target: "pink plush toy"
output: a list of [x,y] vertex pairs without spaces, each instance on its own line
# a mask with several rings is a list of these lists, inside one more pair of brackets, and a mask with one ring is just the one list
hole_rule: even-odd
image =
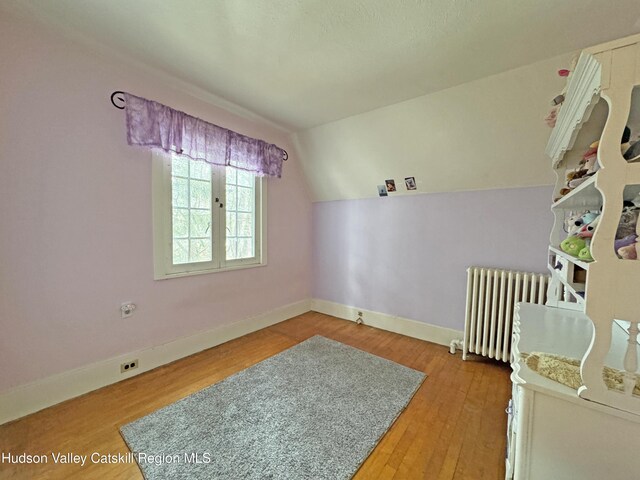
[[600,216],[597,217],[587,224],[580,227],[576,235],[582,238],[592,238],[596,228],[599,222]]
[[623,247],[617,250],[618,255],[623,259],[637,260],[638,256],[639,243],[635,243],[634,244]]
[[548,115],[544,119],[546,124],[551,128],[554,128],[556,124],[558,111],[558,106],[554,106],[550,111]]

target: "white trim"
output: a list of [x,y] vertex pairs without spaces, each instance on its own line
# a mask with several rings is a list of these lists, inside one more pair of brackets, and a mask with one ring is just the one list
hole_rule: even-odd
[[[310,300],[303,300],[236,322],[175,340],[162,345],[133,352],[55,375],[0,393],[0,424],[10,421],[83,394],[134,376],[223,343],[307,312],[310,310]],[[139,359],[139,367],[135,370],[124,374],[120,373],[120,364],[133,359]]]
[[[355,321],[358,311],[363,312],[364,323],[370,326],[446,346],[454,339],[462,336],[462,331],[377,312],[318,299],[310,299],[280,307],[268,312],[233,323],[172,341],[162,345],[133,352],[55,375],[0,393],[0,425],[86,393],[137,375],[188,356],[307,312],[311,310],[347,320]],[[137,369],[124,374],[120,373],[120,365],[132,359],[139,359],[139,365]]]
[[357,312],[363,312],[363,316],[364,324],[384,330],[443,345],[448,346],[452,340],[462,337],[463,331],[434,325],[414,320],[359,308],[319,299],[311,299],[311,309],[314,311],[348,320],[355,321],[357,317]]
[[212,196],[211,200],[212,210],[212,225],[215,233],[212,238],[213,251],[211,261],[173,265],[172,230],[172,177],[171,170],[173,154],[154,149],[152,153],[152,183],[154,280],[160,280],[197,275],[216,273],[232,270],[261,267],[267,264],[266,226],[267,222],[267,182],[265,177],[255,177],[254,257],[227,261],[225,257],[226,225],[226,208],[217,208],[215,204],[226,206],[225,170],[221,168],[212,168]]

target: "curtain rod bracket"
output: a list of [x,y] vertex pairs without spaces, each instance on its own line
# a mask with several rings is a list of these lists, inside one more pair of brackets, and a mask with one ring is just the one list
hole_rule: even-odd
[[[125,93],[122,91],[114,91],[111,95],[110,99],[113,106],[121,110],[125,109],[124,103],[125,101],[124,97],[120,96],[116,97],[116,95],[122,95]],[[119,106],[121,105],[116,104],[115,100],[117,100],[123,104],[123,105]]]

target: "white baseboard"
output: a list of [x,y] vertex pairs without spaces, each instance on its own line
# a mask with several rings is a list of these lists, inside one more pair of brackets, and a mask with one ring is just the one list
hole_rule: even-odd
[[[307,312],[311,309],[311,300],[305,300],[299,302],[283,306],[263,314],[248,318],[238,322],[175,340],[159,346],[133,352],[55,375],[0,393],[0,425],[69,399],[134,376],[209,348]],[[139,359],[139,368],[124,374],[120,373],[120,365],[132,359]]]
[[452,340],[464,337],[462,331],[434,325],[409,319],[336,303],[324,300],[316,299],[311,299],[311,310],[344,319],[354,321],[356,320],[358,311],[363,312],[364,324],[374,327],[442,345],[448,346]]
[[[437,326],[413,320],[317,299],[313,299],[290,304],[238,322],[175,340],[159,346],[132,352],[99,362],[55,375],[0,393],[0,425],[7,422],[108,385],[123,380],[269,326],[312,310],[344,319],[355,321],[358,310],[364,313],[364,323],[370,326],[447,346],[454,339],[463,337],[462,331]],[[139,359],[138,368],[124,374],[120,373],[120,365],[132,359]]]

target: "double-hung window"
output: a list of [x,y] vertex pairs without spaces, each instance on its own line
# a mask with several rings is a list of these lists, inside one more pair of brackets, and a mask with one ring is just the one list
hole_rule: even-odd
[[159,279],[264,265],[266,261],[263,228],[265,221],[265,193],[266,184],[252,173],[230,167],[218,167],[176,155],[153,152],[154,254],[155,278]]

